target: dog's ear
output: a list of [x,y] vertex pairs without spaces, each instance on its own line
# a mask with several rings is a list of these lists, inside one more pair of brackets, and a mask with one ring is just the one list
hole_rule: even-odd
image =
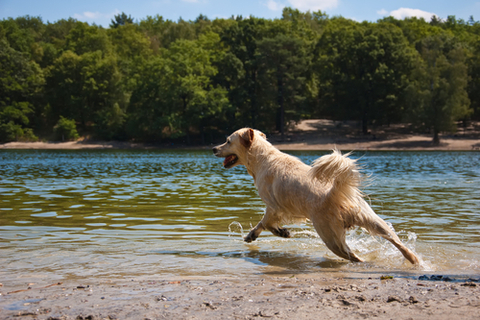
[[253,141],[254,137],[254,130],[249,128],[242,134],[241,138],[241,142],[244,147],[248,149],[251,145]]

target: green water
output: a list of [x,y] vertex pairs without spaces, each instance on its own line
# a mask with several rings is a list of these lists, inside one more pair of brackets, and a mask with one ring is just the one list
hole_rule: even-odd
[[[30,151],[8,150],[0,153],[0,282],[31,281],[54,281],[71,278],[108,277],[242,276],[257,274],[319,273],[329,272],[347,274],[390,272],[411,275],[432,272],[445,274],[477,277],[480,273],[480,152],[358,152],[352,156],[360,159],[365,173],[371,177],[364,190],[369,196],[373,208],[383,218],[391,223],[403,241],[423,259],[422,268],[413,268],[393,246],[380,239],[371,237],[360,230],[353,230],[348,237],[349,246],[368,262],[357,264],[344,261],[329,252],[318,237],[310,224],[290,226],[295,236],[291,239],[280,239],[265,231],[255,243],[245,244],[241,237],[261,219],[264,207],[255,190],[252,179],[243,167],[227,170],[222,167],[222,159],[216,158],[208,151]],[[320,152],[295,152],[307,164],[325,153]]]

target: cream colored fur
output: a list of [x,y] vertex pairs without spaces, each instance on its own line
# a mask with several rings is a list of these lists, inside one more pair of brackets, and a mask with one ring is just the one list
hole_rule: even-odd
[[308,166],[297,158],[281,152],[268,142],[265,135],[257,130],[246,128],[237,131],[227,138],[227,142],[214,148],[213,153],[219,157],[225,157],[224,166],[228,168],[243,164],[253,178],[259,194],[266,205],[265,216],[250,232],[245,238],[246,242],[254,241],[263,230],[268,230],[277,236],[290,237],[290,232],[281,225],[310,220],[327,247],[338,256],[351,261],[362,261],[348,246],[345,240],[346,230],[354,226],[364,227],[372,234],[380,236],[394,244],[411,263],[418,264],[419,260],[412,251],[405,247],[394,232],[370,207],[359,190],[361,178],[356,162],[337,151],[316,160],[312,166]]

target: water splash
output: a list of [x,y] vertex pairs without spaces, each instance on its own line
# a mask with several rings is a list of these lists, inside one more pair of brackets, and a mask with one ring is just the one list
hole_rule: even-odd
[[429,262],[424,260],[423,255],[416,250],[417,236],[414,232],[409,232],[401,231],[397,233],[391,224],[387,222],[389,226],[399,237],[406,247],[413,251],[416,254],[420,261],[420,266],[413,266],[406,261],[401,253],[394,245],[384,238],[377,236],[373,236],[366,230],[362,228],[357,228],[353,229],[347,233],[347,242],[353,251],[359,252],[361,257],[367,261],[375,261],[375,265],[378,266],[398,269],[411,269],[413,268],[425,271],[432,271],[436,268]]
[[229,237],[237,237],[239,233],[239,236],[240,234],[242,241],[244,237],[244,231],[242,226],[240,222],[235,221],[231,223],[230,223],[229,227],[228,225]]

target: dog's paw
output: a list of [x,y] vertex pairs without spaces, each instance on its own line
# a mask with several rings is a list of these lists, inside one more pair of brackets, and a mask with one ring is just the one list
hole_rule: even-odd
[[249,243],[256,240],[257,238],[257,237],[254,232],[250,232],[244,239],[245,242]]
[[285,238],[290,238],[291,236],[290,231],[288,229],[284,228],[280,228],[276,229],[273,229],[272,232],[274,235]]

